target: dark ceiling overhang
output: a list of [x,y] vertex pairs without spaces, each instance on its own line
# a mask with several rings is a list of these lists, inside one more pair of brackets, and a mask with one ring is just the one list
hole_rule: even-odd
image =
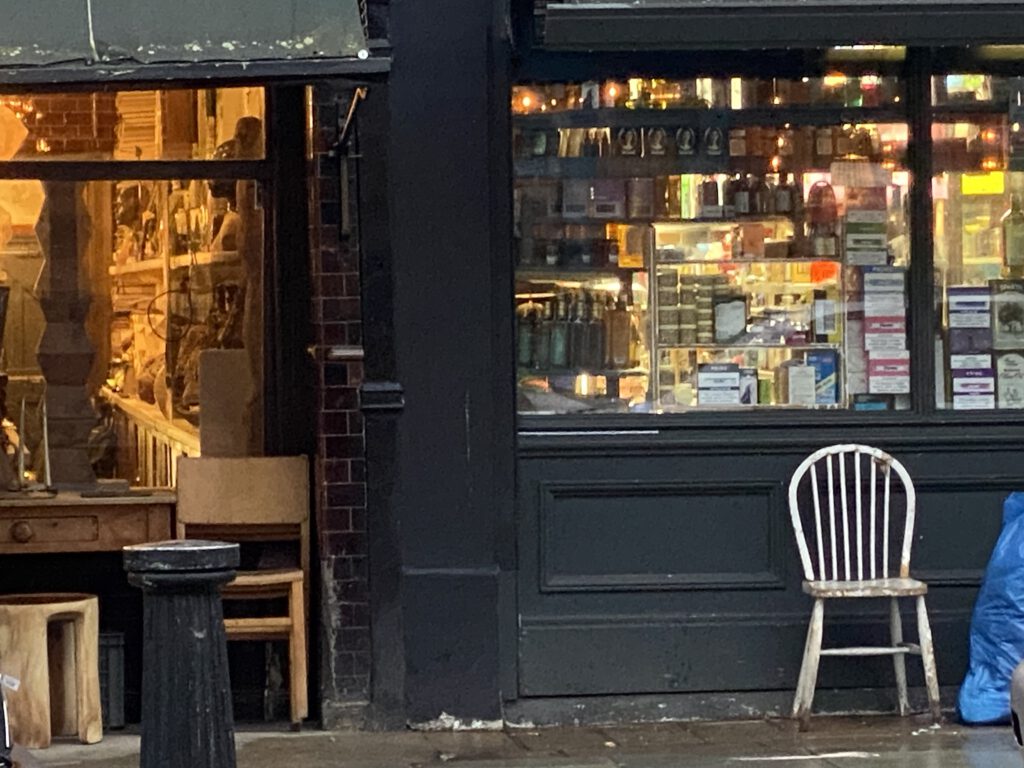
[[724,48],[800,48],[867,44],[893,45],[959,46],[1024,42],[1024,7],[1019,0],[882,0],[635,0],[631,2],[602,2],[595,0],[548,2],[545,12],[544,37],[545,47],[564,50],[695,49]]
[[0,0],[4,18],[0,28],[0,79],[6,83],[40,84],[59,81],[147,81],[182,78],[223,80],[378,72],[387,68],[387,59],[370,53],[357,0]]

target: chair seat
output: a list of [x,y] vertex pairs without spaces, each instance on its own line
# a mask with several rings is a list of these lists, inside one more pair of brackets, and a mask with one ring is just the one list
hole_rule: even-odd
[[890,578],[886,579],[838,581],[803,581],[803,591],[811,596],[821,598],[862,598],[885,597],[918,596],[926,594],[928,590],[927,583],[911,578]]
[[227,586],[251,587],[284,584],[303,580],[304,576],[302,569],[267,569],[254,571],[239,571],[234,580]]

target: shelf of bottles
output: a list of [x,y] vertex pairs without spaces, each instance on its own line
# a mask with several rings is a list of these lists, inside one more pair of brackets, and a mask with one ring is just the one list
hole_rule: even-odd
[[[693,101],[683,84],[655,80],[514,88],[515,236],[519,405],[523,412],[662,412],[730,408],[898,409],[909,406],[909,354],[906,347],[907,173],[902,170],[907,138],[906,122],[870,122],[871,113],[898,108],[897,84],[862,78],[844,81],[835,100],[775,80],[768,98],[762,81],[732,81],[725,93],[712,80],[694,86],[708,98]],[[849,94],[871,92],[858,103]]]

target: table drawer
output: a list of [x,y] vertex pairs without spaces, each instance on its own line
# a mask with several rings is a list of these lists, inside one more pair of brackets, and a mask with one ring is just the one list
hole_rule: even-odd
[[0,523],[0,543],[11,545],[38,545],[73,542],[95,542],[99,536],[99,521],[96,515],[76,515],[71,516],[36,517],[31,516],[3,519]]
[[168,538],[170,534],[170,508],[162,505],[94,507],[87,509],[53,508],[18,509],[14,508],[0,509],[0,553],[38,552],[113,551],[127,545]]

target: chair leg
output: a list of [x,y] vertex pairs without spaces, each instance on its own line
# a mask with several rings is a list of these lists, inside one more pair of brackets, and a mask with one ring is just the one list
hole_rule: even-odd
[[925,597],[922,595],[917,597],[917,618],[919,638],[930,712],[934,723],[941,722],[941,712],[937,674],[933,642],[926,607]]
[[[906,716],[909,710],[909,704],[907,686],[905,654],[896,653],[893,658],[898,700],[898,710],[901,717]],[[904,641],[901,617],[898,598],[892,597],[890,603],[890,627],[891,643],[893,647],[899,647],[903,645]]]
[[308,713],[307,651],[306,646],[306,620],[304,604],[303,582],[292,582],[289,599],[289,613],[292,623],[289,639],[289,664],[291,721],[294,727],[299,726]]
[[809,725],[810,714],[814,696],[820,658],[823,630],[824,600],[818,597],[815,601],[808,629],[804,654],[794,702],[792,716],[799,721],[800,730],[806,730]]

